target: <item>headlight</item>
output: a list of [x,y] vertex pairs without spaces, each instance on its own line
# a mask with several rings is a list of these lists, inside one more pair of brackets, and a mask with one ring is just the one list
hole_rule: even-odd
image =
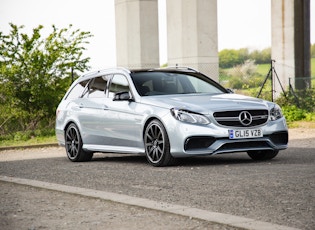
[[276,104],[274,106],[270,111],[270,118],[273,122],[274,121],[282,117],[283,117],[283,115],[280,107]]
[[172,110],[171,108],[171,113],[174,117],[176,119],[183,122],[191,123],[196,124],[200,124],[205,125],[210,123],[210,121],[204,116],[200,114],[192,112],[185,110],[184,110],[173,108]]

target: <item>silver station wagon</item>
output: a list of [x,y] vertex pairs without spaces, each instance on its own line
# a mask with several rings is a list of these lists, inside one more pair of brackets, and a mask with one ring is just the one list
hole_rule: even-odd
[[59,105],[56,112],[56,134],[59,144],[65,146],[68,158],[72,161],[90,161],[94,152],[113,153],[136,153],[145,155],[149,163],[154,166],[163,166],[174,164],[176,158],[239,152],[246,152],[253,160],[266,160],[274,158],[280,150],[286,149],[288,145],[288,129],[280,108],[277,104],[260,99],[234,94],[203,74],[190,68],[175,68],[130,70],[122,68],[118,68],[103,70],[86,74],[77,79],[71,86]]

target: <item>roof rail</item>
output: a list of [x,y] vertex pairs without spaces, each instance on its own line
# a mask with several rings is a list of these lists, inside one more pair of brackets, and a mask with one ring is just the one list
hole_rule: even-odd
[[183,66],[179,66],[177,65],[175,66],[171,66],[160,68],[163,69],[175,69],[182,70],[186,70],[194,72],[200,72],[198,71],[197,70],[190,67]]
[[106,73],[112,71],[123,71],[129,73],[130,73],[130,70],[126,68],[122,67],[111,67],[113,68],[108,68],[96,70],[90,71],[87,72],[82,74],[79,78],[81,78],[93,75],[100,73],[103,74],[101,73]]

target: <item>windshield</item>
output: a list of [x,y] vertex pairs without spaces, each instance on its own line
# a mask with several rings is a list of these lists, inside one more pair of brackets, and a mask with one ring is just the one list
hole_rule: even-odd
[[177,94],[207,93],[214,94],[222,93],[226,93],[226,90],[221,86],[207,77],[199,73],[184,73],[156,71],[153,72],[147,71],[143,72],[136,72],[131,74],[132,79],[139,94],[139,95],[144,96],[160,95]]

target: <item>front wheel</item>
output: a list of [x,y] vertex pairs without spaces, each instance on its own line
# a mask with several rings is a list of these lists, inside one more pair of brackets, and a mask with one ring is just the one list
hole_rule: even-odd
[[250,157],[254,160],[269,160],[277,156],[277,155],[279,151],[275,150],[259,150],[255,151],[251,151],[247,152]]
[[83,145],[81,137],[79,130],[76,125],[72,123],[67,128],[65,132],[65,146],[67,155],[70,160],[74,162],[90,161],[93,157],[93,153],[91,152],[87,152],[82,149],[82,145]]
[[146,157],[149,163],[154,166],[166,166],[171,164],[174,163],[174,159],[170,153],[170,144],[168,136],[166,131],[162,123],[158,120],[152,120],[147,126],[145,130],[144,137],[144,142]]

